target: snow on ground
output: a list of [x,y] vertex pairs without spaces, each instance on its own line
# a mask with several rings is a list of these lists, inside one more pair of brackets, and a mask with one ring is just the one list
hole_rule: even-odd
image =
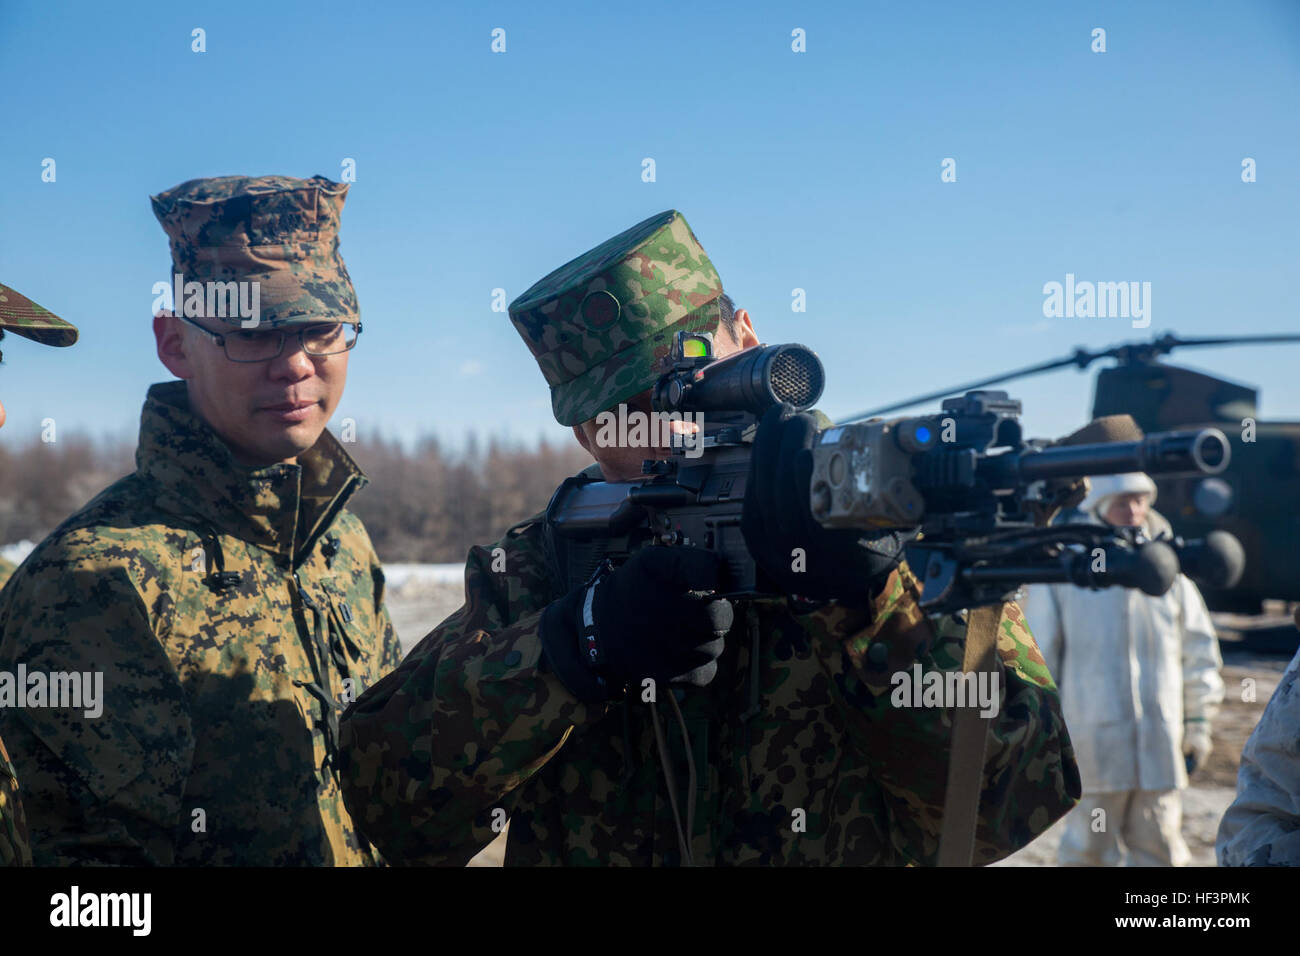
[[384,565],[384,574],[389,590],[411,595],[423,590],[450,583],[460,586],[464,579],[464,567],[463,563],[445,564],[393,563]]

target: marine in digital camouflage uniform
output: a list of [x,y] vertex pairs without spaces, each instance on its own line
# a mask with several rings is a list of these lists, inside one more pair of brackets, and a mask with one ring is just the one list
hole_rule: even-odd
[[[494,546],[472,548],[466,566],[466,602],[343,715],[344,793],[361,830],[395,863],[462,864],[494,837],[503,811],[510,816],[505,865],[671,865],[683,862],[648,707],[633,684],[625,698],[594,703],[571,692],[545,649],[543,617],[566,591],[547,556],[542,514],[515,525]],[[872,601],[854,606],[833,601],[809,608],[783,597],[739,603],[711,684],[674,687],[688,734],[669,721],[667,749],[679,788],[687,779],[683,739],[691,741],[698,778],[690,854],[697,864],[924,864],[936,861],[949,756],[951,711],[893,708],[891,675],[919,661],[926,670],[961,670],[965,625],[955,617],[928,619],[919,608],[919,586],[898,558]],[[550,382],[556,419],[571,426],[644,392],[657,378],[654,367],[679,329],[715,330],[719,325],[721,281],[683,218],[672,210],[639,224],[542,280],[511,305],[511,317]],[[998,624],[1002,695],[988,745],[975,859],[990,863],[1027,844],[1078,802],[1079,782],[1055,687],[1016,605],[1007,604]]]
[[[14,290],[0,283],[0,339],[4,338],[5,330],[43,344],[59,347],[71,346],[78,339],[78,329]],[[20,799],[17,774],[4,745],[0,739],[0,866],[31,865],[31,854],[23,805]],[[10,562],[0,557],[0,591],[17,568]],[[0,404],[0,427],[5,423],[5,410]]]
[[[328,343],[349,342],[360,312],[338,249],[338,221],[347,188],[324,179],[226,177],[188,182],[153,198],[154,210],[170,239],[174,269],[189,281],[260,281],[260,317],[247,331],[236,317],[158,315],[154,320],[160,358],[186,379],[151,386],[143,409],[136,472],[110,486],[38,545],[0,598],[0,669],[103,672],[102,717],[64,706],[0,710],[1,727],[23,780],[37,864],[373,865],[380,858],[357,834],[341,800],[337,776],[337,717],[340,707],[399,661],[398,643],[383,603],[384,575],[364,527],[345,507],[367,479],[324,426],[342,391],[347,355],[323,353]],[[264,361],[233,362],[229,352],[272,351],[278,338],[282,350]]]

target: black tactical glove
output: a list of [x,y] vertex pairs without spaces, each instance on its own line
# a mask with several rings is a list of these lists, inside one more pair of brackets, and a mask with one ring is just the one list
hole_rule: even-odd
[[587,702],[616,697],[627,683],[638,684],[646,678],[705,686],[715,677],[725,637],[733,622],[733,609],[728,601],[695,592],[718,591],[724,567],[720,556],[700,548],[645,546],[618,569],[607,572],[549,605],[543,615],[540,632],[548,664],[571,692]]
[[808,413],[796,413],[788,403],[770,408],[761,419],[753,445],[741,527],[748,549],[758,565],[786,594],[822,600],[835,598],[846,604],[864,605],[877,595],[894,567],[902,560],[904,545],[915,536],[915,532],[866,532],[823,529],[811,516],[810,487],[813,464],[811,451],[818,428],[816,418]]

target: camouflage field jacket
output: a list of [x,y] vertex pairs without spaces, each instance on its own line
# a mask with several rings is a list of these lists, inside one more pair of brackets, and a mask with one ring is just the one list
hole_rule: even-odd
[[[25,701],[0,707],[0,731],[17,768],[36,864],[148,864],[363,865],[378,862],[374,852],[357,834],[342,802],[337,777],[337,716],[343,705],[399,662],[398,643],[383,602],[383,573],[362,523],[343,506],[367,479],[328,432],[294,465],[240,469],[216,434],[190,411],[183,382],[153,385],[144,406],[136,471],[108,488],[41,542],[0,595],[0,674],[26,672]],[[76,674],[87,691],[103,675],[99,707],[52,705],[56,674],[69,694]],[[33,674],[44,675],[50,699],[36,699]]]
[[[615,704],[587,705],[574,698],[544,665],[538,627],[542,611],[557,594],[544,555],[543,524],[539,515],[511,529],[494,548],[472,548],[466,566],[466,603],[343,714],[341,726],[344,795],[360,828],[393,863],[464,864],[510,819],[506,864],[673,865],[681,860],[648,706],[635,691]],[[795,615],[784,598],[741,605],[711,685],[660,691],[678,695],[698,773],[692,852],[696,864],[924,864],[936,861],[949,754],[951,710],[891,705],[892,675],[919,663],[926,670],[961,670],[965,625],[955,617],[928,618],[919,611],[917,583],[905,565],[895,571],[871,610],[850,611],[836,604]],[[978,862],[992,862],[1027,844],[1078,802],[1079,780],[1054,684],[1016,606],[1009,603],[999,623],[1000,703],[989,741],[976,849]],[[661,707],[668,730],[669,760],[679,787],[687,787],[684,744],[675,720]]]

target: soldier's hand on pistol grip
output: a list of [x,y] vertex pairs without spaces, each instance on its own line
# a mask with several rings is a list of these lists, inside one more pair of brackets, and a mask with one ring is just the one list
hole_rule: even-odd
[[867,532],[822,528],[813,517],[810,502],[810,484],[813,467],[812,450],[818,429],[816,418],[808,412],[798,413],[788,403],[769,408],[760,422],[753,444],[741,526],[748,549],[759,566],[788,595],[821,600],[837,599],[846,604],[868,603],[902,559],[904,545],[914,536],[913,532]]
[[575,696],[590,702],[618,697],[626,685],[638,687],[646,678],[704,686],[713,680],[734,615],[730,602],[707,593],[720,591],[725,568],[720,555],[695,547],[645,546],[620,567],[552,603],[543,614],[540,631],[548,665]]

